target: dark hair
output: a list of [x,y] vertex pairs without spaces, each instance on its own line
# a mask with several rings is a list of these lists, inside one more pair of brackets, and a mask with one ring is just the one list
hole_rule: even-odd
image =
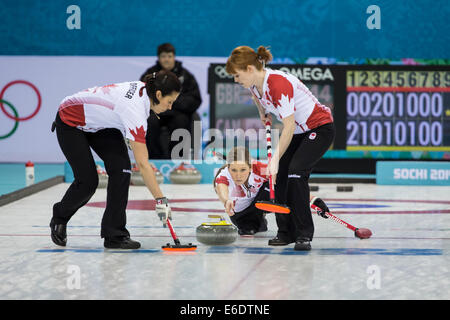
[[159,45],[157,49],[157,56],[161,56],[159,55],[164,52],[169,53],[173,53],[175,56],[175,48],[172,44],[168,43],[164,43],[164,44]]
[[159,89],[164,97],[165,96],[171,94],[174,92],[181,93],[181,84],[179,80],[175,74],[171,71],[161,70],[161,71],[146,75],[144,78],[144,81],[147,94],[154,104],[159,104],[159,101],[156,97],[156,93]]

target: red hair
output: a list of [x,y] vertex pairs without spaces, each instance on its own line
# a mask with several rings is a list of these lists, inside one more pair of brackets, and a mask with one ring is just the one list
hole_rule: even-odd
[[246,70],[247,66],[251,65],[255,66],[257,70],[262,70],[265,64],[271,61],[273,57],[269,49],[263,46],[259,46],[256,52],[251,48],[247,46],[239,46],[233,50],[230,56],[227,61],[226,66],[226,72],[230,74],[235,74],[237,70]]

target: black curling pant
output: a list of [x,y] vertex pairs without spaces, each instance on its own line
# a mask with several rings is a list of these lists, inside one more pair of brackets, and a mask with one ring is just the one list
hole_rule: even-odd
[[283,156],[280,158],[275,188],[276,200],[279,203],[288,205],[291,210],[291,214],[276,214],[276,218],[278,229],[278,237],[289,242],[294,241],[299,238],[307,239],[311,241],[314,233],[314,227],[310,207],[310,193],[308,181],[312,170],[314,166],[321,158],[331,145],[335,135],[335,128],[333,122],[316,128],[306,133],[294,135],[291,142]]
[[255,207],[255,203],[258,201],[269,201],[270,197],[268,182],[265,182],[258,192],[256,196],[249,207],[239,212],[235,212],[234,216],[230,216],[231,221],[241,230],[254,230],[255,232],[266,231],[267,225],[267,220],[265,219],[264,212]]
[[116,129],[104,129],[94,133],[88,133],[67,125],[56,115],[56,131],[59,144],[73,171],[74,179],[61,201],[53,205],[53,221],[57,224],[66,224],[77,211],[88,202],[95,192],[98,185],[98,175],[91,147],[104,162],[108,177],[106,209],[105,209],[101,225],[101,238],[109,237],[130,236],[126,228],[126,211],[131,171],[131,165],[124,139],[120,131]]

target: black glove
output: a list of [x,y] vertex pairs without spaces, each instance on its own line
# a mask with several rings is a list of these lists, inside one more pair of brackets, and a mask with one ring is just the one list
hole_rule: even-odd
[[328,219],[328,217],[325,212],[329,212],[329,209],[325,203],[321,198],[315,197],[311,200],[311,204],[317,206],[315,207],[319,207],[316,210],[317,214],[326,219]]

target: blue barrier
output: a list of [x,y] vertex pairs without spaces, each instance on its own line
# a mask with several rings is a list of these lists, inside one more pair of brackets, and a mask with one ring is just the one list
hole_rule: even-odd
[[424,161],[423,162],[417,161],[378,161],[376,167],[376,183],[382,185],[425,185],[446,186],[450,186],[450,162]]
[[[201,173],[202,177],[199,183],[202,184],[212,184],[214,178],[217,171],[225,162],[213,162],[213,160],[195,160],[191,162],[184,160],[150,160],[158,170],[160,170],[164,177],[164,183],[170,184],[170,172],[182,163],[191,164]],[[310,178],[324,178],[335,179],[339,178],[350,179],[374,179],[376,175],[366,174],[346,174],[336,173],[334,174],[312,174]],[[64,167],[64,174],[65,182],[71,183],[74,179],[72,170],[68,162],[65,162]],[[96,161],[96,163],[104,167],[103,161]],[[261,162],[267,162],[262,160]]]
[[[6,194],[22,189],[26,187],[25,174],[25,163],[0,163],[0,196]],[[65,170],[65,166],[61,163],[54,164],[48,163],[35,163],[35,184],[64,174]]]
[[[173,169],[177,167],[182,163],[191,164],[201,173],[202,177],[200,183],[202,184],[207,183],[205,184],[211,183],[212,184],[215,174],[219,168],[223,165],[223,162],[219,162],[215,163],[211,161],[194,161],[190,162],[185,160],[150,160],[150,162],[154,164],[157,169],[160,170],[164,177],[164,183],[170,183],[170,173]],[[74,179],[73,172],[68,162],[65,162],[64,167],[64,174],[65,182],[73,182]],[[104,167],[103,161],[96,161],[96,163]]]

